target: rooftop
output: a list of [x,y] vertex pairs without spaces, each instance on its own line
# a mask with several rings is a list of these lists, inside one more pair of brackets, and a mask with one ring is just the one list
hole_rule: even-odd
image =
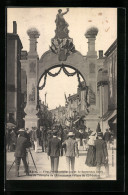
[[21,50],[23,47],[22,43],[17,33],[17,25],[16,21],[13,21],[13,33],[7,33],[7,39],[10,40],[17,40],[21,46]]
[[114,50],[117,46],[117,38],[111,45],[105,53],[104,55],[108,57]]
[[68,98],[69,102],[71,100],[75,100],[80,96],[77,94],[72,94],[74,95],[70,95]]

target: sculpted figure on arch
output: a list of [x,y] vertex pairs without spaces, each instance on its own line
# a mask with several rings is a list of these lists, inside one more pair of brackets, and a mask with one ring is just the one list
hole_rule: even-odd
[[58,14],[56,16],[56,21],[55,19],[56,27],[55,34],[56,32],[55,38],[64,39],[64,38],[68,38],[68,32],[69,34],[68,26],[69,26],[67,22],[65,20],[63,16],[64,15],[68,13],[69,12],[69,8],[67,8],[67,11],[63,13],[62,14],[62,9],[60,9],[58,10]]

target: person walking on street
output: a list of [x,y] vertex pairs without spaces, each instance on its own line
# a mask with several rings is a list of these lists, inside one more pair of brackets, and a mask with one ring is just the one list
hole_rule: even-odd
[[96,166],[96,152],[95,145],[96,133],[94,132],[93,131],[89,137],[88,143],[87,143],[89,147],[88,150],[86,159],[85,164],[90,167]]
[[78,144],[76,140],[74,139],[75,135],[73,132],[69,132],[68,135],[68,139],[63,142],[62,145],[62,146],[66,146],[66,155],[65,153],[66,159],[68,170],[69,173],[70,171],[70,165],[71,167],[72,172],[74,172],[75,162],[75,157],[79,157],[78,146]]
[[35,153],[39,152],[38,151],[39,139],[38,135],[38,131],[37,127],[34,127],[34,130],[33,135],[35,148]]
[[87,147],[86,147],[88,139],[88,133],[85,131],[87,130],[83,131],[82,135],[83,134],[82,144],[83,142],[83,150],[87,150]]
[[41,137],[40,137],[42,149],[42,152],[46,152],[46,132],[44,128],[42,127],[40,127],[41,133]]
[[29,143],[26,137],[25,139],[25,133],[23,129],[20,129],[19,131],[19,135],[17,139],[16,150],[14,155],[15,157],[15,173],[16,177],[19,177],[19,170],[21,159],[22,159],[25,169],[26,175],[29,175],[29,170],[26,158],[27,154],[26,148],[30,147],[30,141]]
[[80,136],[80,146],[83,146],[83,141],[82,143],[83,137],[83,129],[81,129],[79,130]]
[[75,136],[76,140],[78,144],[78,151],[80,148],[80,143],[81,133],[77,130],[76,129]]
[[[49,141],[53,138],[53,131],[52,130],[48,130],[46,134],[46,141],[45,148],[46,146],[46,151],[48,151],[48,145]],[[54,130],[55,130],[55,129],[54,128]]]
[[102,165],[106,166],[105,167],[106,177],[110,176],[109,175],[109,171],[108,158],[107,144],[106,143],[103,139],[103,134],[104,133],[100,132],[97,134],[98,138],[95,142],[96,152],[96,167],[98,175],[98,178],[100,178],[100,170]]
[[106,131],[104,134],[103,138],[107,145],[107,149],[110,149],[110,146],[111,134],[107,128]]
[[51,165],[51,172],[56,173],[58,172],[59,161],[59,157],[61,153],[61,143],[60,139],[57,138],[57,134],[58,132],[57,130],[53,130],[53,138],[50,139],[48,143],[48,152],[47,150],[48,160],[50,155]]

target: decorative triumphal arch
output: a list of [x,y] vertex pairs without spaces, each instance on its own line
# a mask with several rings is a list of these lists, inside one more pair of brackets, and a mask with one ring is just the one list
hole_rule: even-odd
[[[26,115],[24,119],[25,121],[25,128],[30,128],[34,126],[37,126],[39,117],[38,119],[37,115],[38,111],[37,109],[38,99],[38,92],[43,89],[46,83],[46,79],[47,75],[56,76],[62,71],[69,76],[77,75],[78,81],[80,85],[80,74],[85,82],[86,86],[91,88],[91,93],[93,90],[93,102],[91,108],[93,111],[87,119],[88,122],[92,123],[92,120],[97,123],[98,119],[96,114],[97,108],[97,101],[96,92],[97,88],[96,83],[96,61],[97,57],[95,49],[95,38],[98,32],[97,28],[89,29],[85,35],[88,40],[88,52],[86,57],[82,56],[82,54],[76,50],[73,43],[73,39],[69,37],[68,25],[64,18],[62,14],[58,12],[56,19],[56,24],[55,37],[51,39],[51,45],[48,51],[43,54],[39,60],[37,52],[37,40],[40,35],[37,29],[33,28],[29,29],[27,32],[30,42],[30,48],[28,54],[27,59],[21,61],[21,67],[26,71],[27,79],[27,103],[24,111],[25,111]],[[51,69],[56,67],[60,67],[59,71],[55,74],[51,73]],[[41,86],[38,85],[42,77],[44,75],[44,84]],[[67,67],[73,68],[73,72],[71,73],[68,72]],[[90,75],[89,73],[90,70]]]

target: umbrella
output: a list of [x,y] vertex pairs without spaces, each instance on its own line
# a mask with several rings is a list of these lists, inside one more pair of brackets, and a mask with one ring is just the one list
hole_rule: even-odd
[[7,123],[6,126],[8,128],[16,127],[16,125],[12,123]]

